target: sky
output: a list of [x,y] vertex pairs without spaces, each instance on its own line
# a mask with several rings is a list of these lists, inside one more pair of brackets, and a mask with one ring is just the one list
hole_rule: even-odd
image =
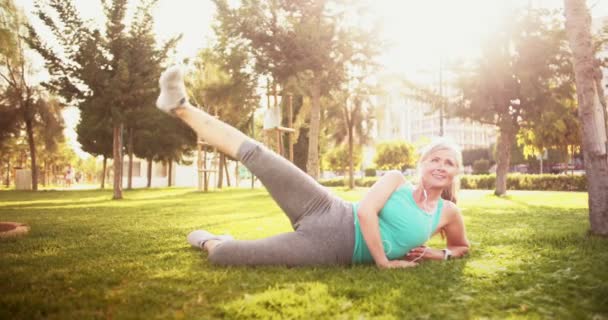
[[[380,38],[389,44],[378,60],[391,72],[402,74],[412,80],[430,83],[438,82],[440,61],[453,59],[471,59],[478,55],[480,39],[499,23],[500,19],[517,7],[529,5],[557,9],[563,8],[563,0],[424,0],[360,0],[365,2],[369,8],[368,14],[371,20],[380,22],[382,32]],[[213,33],[211,28],[215,9],[213,3],[208,0],[159,0],[154,12],[155,30],[158,40],[162,42],[182,33],[183,38],[176,48],[175,62],[194,57],[200,49],[212,43]],[[92,20],[99,25],[103,24],[104,19],[100,1],[90,0],[73,0],[83,18]],[[74,129],[79,117],[77,109],[68,108],[63,112],[67,127],[66,136],[81,158],[86,157],[77,144]],[[44,27],[37,18],[32,15],[35,0],[16,0],[17,5],[23,8],[32,24],[44,35]],[[593,17],[608,17],[608,0],[587,0]],[[131,0],[131,5],[136,5],[138,1]],[[42,69],[41,62],[38,69]]]

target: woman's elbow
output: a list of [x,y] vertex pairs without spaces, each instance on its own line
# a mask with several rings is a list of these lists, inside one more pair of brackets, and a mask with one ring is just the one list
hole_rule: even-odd
[[357,217],[359,221],[365,220],[367,217],[367,216],[362,210],[358,210],[357,213]]
[[359,220],[360,221],[367,221],[372,215],[370,210],[366,210],[365,208],[359,208],[359,210],[357,210],[357,217]]
[[467,241],[460,246],[459,245],[460,249],[460,256],[464,256],[468,254],[470,250],[470,245],[469,241]]

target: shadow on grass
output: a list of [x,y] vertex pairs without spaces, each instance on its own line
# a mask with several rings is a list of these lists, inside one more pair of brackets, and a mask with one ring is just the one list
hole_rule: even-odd
[[[190,201],[194,199],[205,201],[209,197],[213,197],[213,201],[216,202],[223,200],[230,200],[242,202],[265,199],[269,196],[265,192],[255,193],[244,193],[240,194],[237,192],[233,193],[229,192],[221,193],[205,193],[188,191],[183,193],[176,193],[158,196],[141,198],[135,197],[131,198],[127,196],[123,199],[119,200],[112,200],[108,198],[104,198],[95,200],[84,200],[91,197],[81,196],[75,201],[69,198],[65,200],[47,200],[43,199],[37,200],[28,200],[24,199],[12,200],[2,200],[3,204],[0,206],[0,210],[5,209],[66,209],[78,207],[89,207],[93,206],[101,208],[106,207],[118,207],[128,205],[136,205],[149,206],[155,204],[165,203],[168,204],[172,202],[179,205],[181,201]],[[95,198],[99,198],[99,194],[94,194]],[[23,204],[15,204],[15,202],[19,203],[24,202],[28,202]],[[59,193],[64,191],[55,191]],[[102,206],[105,202],[106,206]]]
[[[0,318],[22,319],[41,318],[272,318],[440,318],[451,319],[474,318],[600,318],[608,316],[608,274],[604,271],[608,262],[608,244],[607,240],[585,236],[588,225],[587,210],[569,206],[562,208],[523,201],[518,197],[468,205],[464,213],[472,249],[467,259],[425,263],[416,268],[401,270],[378,270],[372,266],[301,268],[269,267],[211,267],[205,253],[189,247],[185,240],[186,234],[198,225],[258,237],[287,230],[289,223],[264,190],[202,194],[188,190],[163,190],[126,193],[127,200],[103,203],[89,203],[90,208],[64,208],[52,200],[37,198],[32,200],[48,202],[51,208],[21,207],[10,216],[30,219],[35,227],[29,236],[18,241],[3,242],[0,259]],[[52,197],[59,201],[77,200],[80,193]],[[431,241],[431,247],[442,248],[446,243],[436,238]],[[264,223],[274,225],[262,230],[255,229]],[[3,216],[9,211],[4,206],[0,211]],[[106,195],[94,191],[89,196]],[[243,220],[249,223],[230,223]]]
[[[463,272],[467,263],[466,259],[447,263],[427,262],[415,268],[395,270],[380,270],[372,265],[362,265],[351,267],[286,268],[282,267],[234,267],[224,268],[212,266],[208,268],[214,271],[228,270],[238,280],[241,290],[231,292],[230,296],[218,297],[221,302],[215,309],[216,317],[235,318],[297,318],[304,310],[308,310],[305,317],[329,319],[349,315],[364,318],[386,317],[399,319],[415,317],[423,318],[437,315],[436,305],[428,301],[447,301],[452,291],[463,284]],[[234,287],[233,277],[224,280],[222,285]]]

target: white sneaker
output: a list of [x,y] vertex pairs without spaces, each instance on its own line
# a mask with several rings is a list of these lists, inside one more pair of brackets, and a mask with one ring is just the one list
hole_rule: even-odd
[[187,95],[184,83],[182,66],[176,65],[165,70],[161,75],[159,80],[160,94],[156,102],[156,106],[161,110],[167,113],[171,114],[175,109],[186,106],[188,102]]
[[203,230],[195,230],[190,233],[187,237],[187,241],[194,247],[203,248],[204,243],[209,240],[218,240],[223,241],[230,240],[234,240],[233,236],[227,235],[215,235],[207,231]]

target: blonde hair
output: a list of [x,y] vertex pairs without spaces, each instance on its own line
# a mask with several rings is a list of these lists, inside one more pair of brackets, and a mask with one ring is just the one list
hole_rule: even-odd
[[435,139],[420,150],[420,157],[418,163],[418,170],[420,182],[422,184],[422,178],[420,175],[421,172],[420,167],[423,161],[424,161],[432,154],[438,151],[445,150],[452,151],[455,155],[456,164],[458,169],[458,174],[453,179],[449,187],[443,190],[441,196],[443,199],[451,201],[455,203],[457,202],[457,196],[460,186],[459,174],[463,172],[464,166],[463,167],[462,152],[460,146],[448,138],[442,137]]

